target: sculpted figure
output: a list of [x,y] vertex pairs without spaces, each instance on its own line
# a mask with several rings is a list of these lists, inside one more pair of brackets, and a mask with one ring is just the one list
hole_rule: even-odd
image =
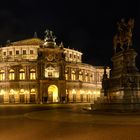
[[127,46],[126,49],[129,49],[130,46],[132,46],[132,33],[134,26],[134,19],[130,18],[127,23],[126,23],[124,19],[120,19],[122,20],[119,22],[117,22],[117,24],[118,28],[117,26],[118,31],[116,35],[115,35],[113,39],[113,43],[115,54],[116,52],[116,48],[119,47],[120,47],[123,52],[124,48],[124,45]]
[[50,41],[55,41],[56,37],[54,36],[52,31],[47,29],[45,32],[46,36],[45,34],[45,39],[44,40],[45,42],[49,40]]

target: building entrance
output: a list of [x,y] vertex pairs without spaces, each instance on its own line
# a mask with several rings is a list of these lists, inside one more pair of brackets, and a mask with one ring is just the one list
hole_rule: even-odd
[[56,85],[50,85],[48,88],[48,101],[51,102],[55,102],[53,103],[59,102],[58,89]]
[[25,95],[24,94],[20,94],[19,99],[20,99],[20,103],[25,103]]
[[9,103],[15,103],[15,99],[14,95],[9,95]]

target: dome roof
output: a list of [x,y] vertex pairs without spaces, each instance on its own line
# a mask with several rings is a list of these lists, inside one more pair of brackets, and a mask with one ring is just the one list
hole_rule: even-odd
[[24,45],[41,45],[45,42],[39,38],[30,38],[32,39],[27,39],[19,41],[13,42],[12,41],[11,45],[19,46]]

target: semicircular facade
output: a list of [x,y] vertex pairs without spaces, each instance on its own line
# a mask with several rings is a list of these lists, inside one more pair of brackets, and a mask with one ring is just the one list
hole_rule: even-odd
[[[102,77],[104,72],[103,66],[93,66],[82,62],[82,53],[76,50],[64,47],[62,43],[57,45],[54,39],[49,37],[43,41],[38,38],[33,38],[25,40],[9,43],[7,45],[0,48],[0,103],[46,103],[69,102],[92,102],[96,100],[100,95]],[[106,72],[109,74],[109,67]]]

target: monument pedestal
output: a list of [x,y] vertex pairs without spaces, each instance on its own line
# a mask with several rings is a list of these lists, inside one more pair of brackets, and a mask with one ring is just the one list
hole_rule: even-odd
[[93,111],[94,110],[117,110],[124,111],[129,110],[131,111],[136,110],[140,110],[140,83],[139,85],[140,79],[140,74],[135,64],[135,58],[137,55],[137,54],[134,49],[127,49],[125,50],[114,54],[114,55],[111,60],[112,60],[113,64],[113,68],[111,72],[110,78],[107,78],[105,69],[104,74],[102,84],[101,98],[94,104],[91,105]]

